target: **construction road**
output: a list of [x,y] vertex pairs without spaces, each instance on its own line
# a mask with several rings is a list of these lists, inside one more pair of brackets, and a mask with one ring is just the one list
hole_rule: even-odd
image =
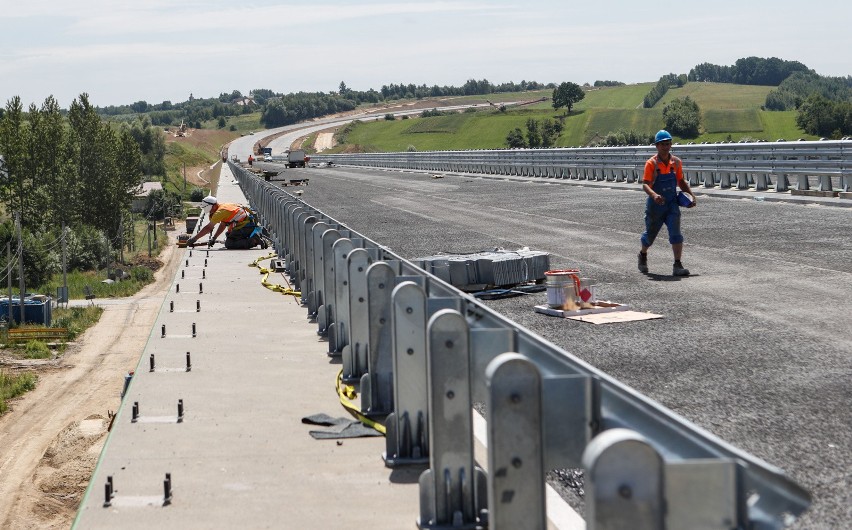
[[[672,260],[665,229],[649,253],[650,273],[643,276],[636,268],[645,197],[638,185],[574,182],[527,178],[499,178],[343,168],[287,169],[283,176],[310,176],[300,199],[407,259],[450,253],[527,247],[551,253],[551,269],[580,269],[582,276],[596,279],[598,298],[629,304],[633,309],[664,315],[662,319],[600,326],[535,314],[532,306],[545,303],[544,293],[488,302],[494,309],[729,442],[781,468],[813,494],[813,506],[793,528],[841,528],[852,523],[850,471],[852,467],[852,264],[852,239],[849,235],[852,208],[793,202],[803,198],[769,192],[697,189],[698,207],[683,211],[684,264],[694,275],[682,279],[671,276]],[[836,200],[824,203],[847,207],[851,201]]]

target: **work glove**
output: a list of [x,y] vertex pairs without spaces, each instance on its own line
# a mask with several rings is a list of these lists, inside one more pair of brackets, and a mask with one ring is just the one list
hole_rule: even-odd
[[212,248],[216,242],[216,239],[214,238],[212,239],[210,239],[208,243],[208,248]]

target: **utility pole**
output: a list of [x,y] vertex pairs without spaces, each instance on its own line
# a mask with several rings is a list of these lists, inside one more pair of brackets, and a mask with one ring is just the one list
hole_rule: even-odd
[[64,300],[67,308],[69,297],[68,293],[67,276],[67,238],[65,222],[63,219],[62,228],[62,262],[63,284],[63,288]]
[[20,322],[22,325],[25,321],[25,306],[24,302],[25,292],[25,284],[23,264],[22,226],[21,225],[20,213],[16,213],[17,236],[18,240],[19,256],[19,294],[20,316]]
[[13,323],[14,325],[14,320],[12,308],[12,267],[11,246],[11,242],[7,241],[6,249],[7,251],[7,272],[8,294],[8,299],[7,310],[9,323],[10,327]]
[[124,231],[124,221],[123,212],[120,215],[119,225],[120,243],[119,262],[123,264],[124,262],[124,240],[125,236]]

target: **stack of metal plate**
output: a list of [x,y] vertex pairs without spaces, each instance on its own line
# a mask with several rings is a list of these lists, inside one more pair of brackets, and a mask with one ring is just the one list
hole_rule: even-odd
[[512,251],[500,249],[469,254],[439,255],[419,258],[412,261],[423,269],[462,290],[478,289],[487,287],[516,285],[533,281],[542,281],[545,277],[544,273],[549,270],[549,253],[524,248]]

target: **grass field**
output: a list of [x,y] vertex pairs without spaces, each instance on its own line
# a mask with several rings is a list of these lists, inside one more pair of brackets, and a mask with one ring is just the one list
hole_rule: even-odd
[[[642,100],[655,83],[643,83],[632,85],[591,89],[567,117],[564,109],[554,110],[550,100],[517,108],[509,107],[507,111],[483,110],[473,113],[460,113],[447,116],[364,123],[358,124],[348,136],[348,144],[357,146],[363,151],[400,151],[412,146],[418,150],[492,149],[505,147],[505,137],[511,130],[518,128],[526,132],[526,120],[563,119],[564,130],[556,142],[557,147],[585,146],[611,132],[621,129],[651,134],[664,127],[662,108],[671,100],[688,96],[697,102],[702,112],[702,135],[693,139],[674,138],[678,141],[709,142],[746,139],[765,140],[811,138],[795,126],[795,112],[772,112],[760,110],[771,87],[708,83],[689,83],[680,89],[670,89],[664,98],[652,109],[641,109]],[[551,95],[549,91],[510,94],[519,100],[528,100]],[[455,98],[452,104],[481,102],[482,97],[469,96],[464,98]],[[487,96],[493,102],[507,99],[501,93]],[[349,147],[339,146],[330,152],[345,152]]]
[[774,87],[765,86],[738,85],[723,83],[688,83],[681,88],[671,88],[666,94],[653,108],[661,108],[674,99],[688,97],[695,101],[702,109],[724,110],[729,109],[760,109],[765,102],[766,96]]
[[703,112],[702,119],[706,133],[715,133],[726,132],[731,133],[738,132],[763,132],[763,124],[760,118],[760,112],[756,109],[740,109],[734,110],[710,109]]

